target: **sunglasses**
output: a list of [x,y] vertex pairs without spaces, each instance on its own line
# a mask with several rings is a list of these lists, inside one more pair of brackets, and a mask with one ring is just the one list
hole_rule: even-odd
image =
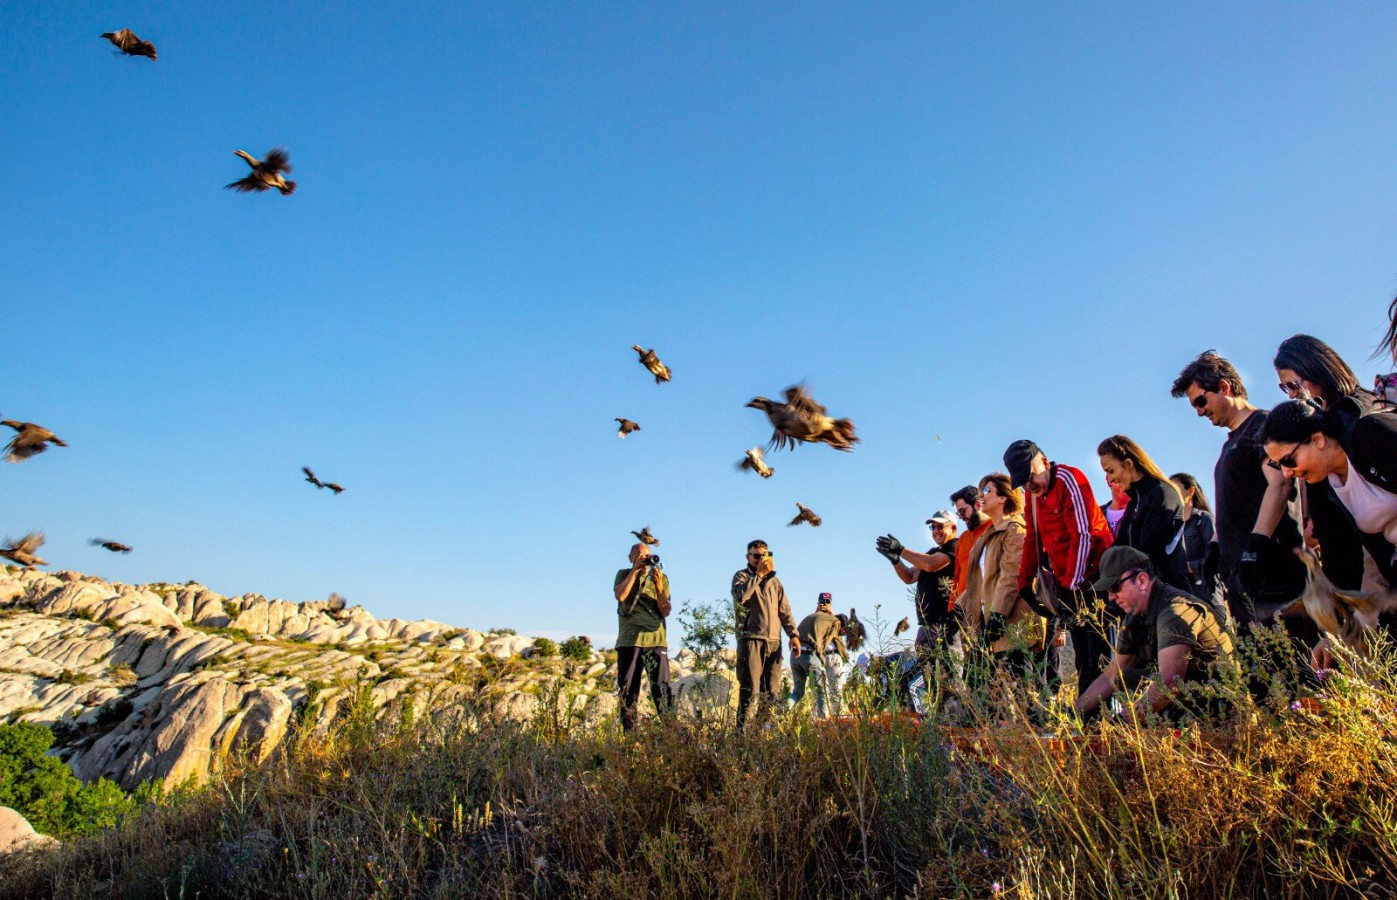
[[1113,595],[1118,593],[1126,582],[1137,575],[1140,574],[1141,570],[1130,570],[1125,573],[1116,581],[1107,588],[1108,595]]
[[1285,382],[1280,382],[1278,386],[1282,392],[1289,394],[1298,393],[1302,394],[1306,393],[1302,384],[1298,381],[1289,381]]
[[1300,446],[1309,443],[1309,438],[1296,444],[1289,453],[1277,460],[1266,459],[1266,464],[1274,470],[1280,470],[1284,468],[1293,468],[1297,465],[1296,454]]
[[1206,396],[1210,391],[1205,390],[1192,399],[1191,403],[1194,408],[1201,410],[1206,406],[1207,402]]

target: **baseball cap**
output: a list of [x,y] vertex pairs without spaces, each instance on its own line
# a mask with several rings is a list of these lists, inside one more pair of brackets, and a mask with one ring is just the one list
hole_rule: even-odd
[[1150,570],[1150,559],[1145,553],[1135,548],[1123,545],[1114,545],[1106,551],[1101,560],[1099,575],[1092,587],[1103,594],[1127,572],[1133,569]]
[[1025,439],[1014,441],[1006,450],[1003,457],[1003,462],[1009,473],[1011,482],[1011,487],[1017,489],[1022,487],[1029,481],[1031,463],[1042,451],[1033,441]]
[[927,525],[937,522],[954,526],[957,520],[953,513],[947,510],[943,509],[934,513],[930,518],[925,521]]
[[817,604],[821,605],[832,604],[832,595],[828,592],[821,592],[818,596]]

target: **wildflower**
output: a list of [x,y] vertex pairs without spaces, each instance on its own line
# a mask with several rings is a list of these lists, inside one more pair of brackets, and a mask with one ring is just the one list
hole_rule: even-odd
[[988,858],[990,854],[987,848],[980,848],[980,853],[984,858]]
[[1298,712],[1303,710],[1303,704],[1298,700],[1294,700],[1290,705],[1291,710]]
[[990,886],[993,893],[997,894],[1002,892],[1003,888],[1002,884],[998,882],[995,882]]

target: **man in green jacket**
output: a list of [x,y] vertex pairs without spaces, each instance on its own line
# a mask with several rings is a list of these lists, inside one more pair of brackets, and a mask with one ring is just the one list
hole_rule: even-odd
[[790,699],[794,705],[800,703],[804,696],[807,684],[813,673],[817,717],[824,718],[827,707],[837,715],[839,711],[839,671],[841,664],[847,662],[848,654],[842,636],[842,622],[831,612],[832,598],[829,592],[819,594],[815,612],[805,617],[799,625],[797,631],[802,651],[792,659],[793,692]]
[[642,670],[649,680],[651,696],[659,713],[673,708],[667,649],[665,619],[671,610],[670,588],[667,576],[647,544],[637,543],[631,547],[629,555],[630,569],[620,569],[615,577],[614,595],[618,604],[617,675],[622,728],[629,733],[635,726]]
[[760,700],[774,706],[781,681],[781,628],[790,636],[793,659],[800,655],[801,645],[789,603],[780,580],[776,577],[774,559],[765,541],[755,540],[748,543],[746,567],[734,574],[731,590],[737,619],[737,656],[736,665],[739,689],[737,720],[739,730],[743,729],[754,692],[760,692]]

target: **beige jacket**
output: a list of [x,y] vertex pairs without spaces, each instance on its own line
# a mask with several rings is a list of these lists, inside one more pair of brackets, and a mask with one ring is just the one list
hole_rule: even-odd
[[1026,527],[1023,517],[1015,513],[981,535],[971,550],[966,590],[958,604],[963,612],[965,629],[973,636],[978,635],[986,614],[992,610],[1007,615],[1009,626],[1006,635],[991,648],[993,652],[1001,652],[1019,646],[1041,649],[1045,634],[1045,623],[1017,594],[1017,584]]

